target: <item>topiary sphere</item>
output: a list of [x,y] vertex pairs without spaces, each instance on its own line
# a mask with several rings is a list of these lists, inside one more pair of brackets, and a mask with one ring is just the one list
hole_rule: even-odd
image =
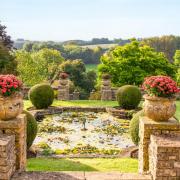
[[34,106],[38,109],[48,108],[53,102],[54,98],[54,92],[51,86],[47,84],[39,84],[34,86],[30,89],[30,90],[28,95],[30,100]]
[[125,109],[134,109],[139,105],[142,95],[141,97],[141,92],[138,87],[131,85],[127,85],[120,87],[117,92],[117,100],[119,104],[119,106]]
[[129,130],[131,137],[131,138],[134,143],[134,144],[138,145],[139,141],[139,121],[140,117],[144,115],[144,113],[142,109],[141,111],[140,111],[135,114],[134,115],[132,119],[131,120]]
[[37,122],[34,117],[31,113],[25,110],[24,109],[23,113],[26,114],[27,120],[27,150],[30,148],[33,143],[34,140],[37,134]]

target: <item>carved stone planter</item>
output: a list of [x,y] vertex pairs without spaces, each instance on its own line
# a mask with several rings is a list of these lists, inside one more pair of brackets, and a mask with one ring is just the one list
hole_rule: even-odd
[[18,116],[23,110],[23,95],[21,93],[18,93],[14,94],[8,97],[0,96],[0,121],[2,120],[4,121],[12,119]]
[[103,79],[102,81],[102,85],[105,86],[110,86],[111,84],[111,80],[107,79]]
[[65,86],[68,84],[68,79],[60,79],[60,85]]
[[146,116],[155,121],[167,121],[175,114],[176,110],[175,98],[167,98],[159,97],[144,95],[145,102],[144,103],[144,110],[145,116]]

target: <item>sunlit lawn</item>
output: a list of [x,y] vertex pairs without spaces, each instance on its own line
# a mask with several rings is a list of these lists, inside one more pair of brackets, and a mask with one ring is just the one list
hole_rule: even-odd
[[[92,100],[80,100],[66,101],[62,101],[54,100],[53,104],[51,105],[54,106],[74,106],[89,107],[103,107],[101,106],[106,107],[111,107],[116,106],[119,104],[115,101],[108,101]],[[32,106],[31,102],[28,100],[24,100],[24,105],[26,110],[27,108]]]
[[109,158],[105,159],[106,158],[80,158],[62,159],[42,158],[34,158],[32,159],[28,159],[28,165],[27,167],[28,171],[111,171],[128,172],[133,173],[137,172],[138,166],[138,161],[137,159],[125,158],[117,158],[113,159]]

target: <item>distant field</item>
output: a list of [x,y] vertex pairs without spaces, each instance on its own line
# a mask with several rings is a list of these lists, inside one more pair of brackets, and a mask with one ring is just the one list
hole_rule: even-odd
[[97,72],[97,70],[98,64],[88,64],[87,63],[86,68],[87,71],[94,70]]
[[119,44],[97,44],[95,45],[90,45],[80,46],[86,48],[87,47],[92,49],[98,46],[104,49],[107,49],[115,46]]

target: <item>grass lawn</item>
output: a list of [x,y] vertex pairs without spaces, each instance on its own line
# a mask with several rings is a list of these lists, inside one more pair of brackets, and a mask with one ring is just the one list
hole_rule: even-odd
[[[56,106],[74,106],[89,107],[103,107],[101,106],[108,107],[116,106],[119,104],[115,101],[108,101],[92,100],[80,100],[66,101],[62,101],[54,100],[53,104],[51,105]],[[24,105],[26,110],[27,108],[32,106],[31,102],[28,100],[24,100]]]
[[176,101],[177,110],[176,111],[176,116],[179,120],[180,122],[180,101]]
[[97,72],[97,68],[98,64],[86,64],[86,69],[87,71],[94,70],[96,72]]
[[138,169],[138,161],[137,159],[125,158],[117,158],[113,159],[109,158],[108,159],[102,158],[81,158],[61,159],[43,158],[31,158],[33,159],[28,159],[28,163],[27,167],[28,171],[116,171],[123,172],[136,173]]

